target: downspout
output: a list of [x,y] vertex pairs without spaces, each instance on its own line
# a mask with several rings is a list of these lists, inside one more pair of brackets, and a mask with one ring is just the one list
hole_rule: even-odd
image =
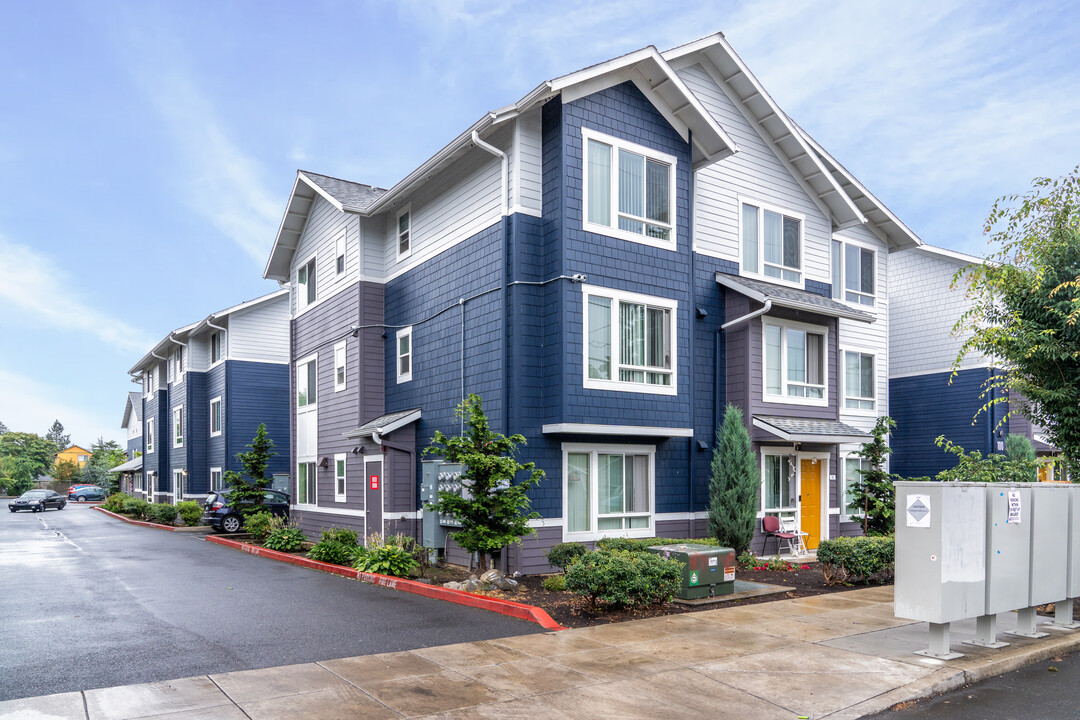
[[[412,476],[415,472],[415,449],[400,444],[387,441],[381,436],[379,427],[372,431],[372,441],[378,445],[407,453],[409,457],[409,475]],[[417,494],[416,483],[413,481],[410,485],[410,495],[411,501],[410,505],[418,516],[414,518],[413,529],[413,538],[418,544],[422,545],[422,538],[420,534],[420,529],[421,519],[416,507]],[[386,467],[383,471],[385,477],[386,471]]]
[[501,162],[501,214],[505,217],[508,213],[508,174],[509,170],[508,157],[505,152],[490,144],[480,139],[478,131],[474,130],[471,135],[472,141],[475,146],[500,158]]
[[750,320],[767,313],[771,310],[772,304],[772,299],[766,299],[762,308],[751,312],[745,315],[722,324],[721,326],[721,330],[725,330],[733,326]]
[[[696,317],[697,313],[696,294],[696,264],[694,246],[695,176],[692,164],[689,170],[689,196],[688,229],[690,272],[689,292],[690,296],[689,311],[689,369],[688,378],[690,427],[693,428],[696,420],[694,381],[695,371]],[[694,537],[695,489],[694,461],[696,444],[692,435],[688,440],[687,457],[689,496],[688,539]],[[692,132],[687,138],[692,147]]]

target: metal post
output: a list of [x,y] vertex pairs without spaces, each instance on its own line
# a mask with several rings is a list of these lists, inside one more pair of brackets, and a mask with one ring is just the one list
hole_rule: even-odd
[[992,649],[999,649],[1008,646],[1009,643],[997,640],[996,614],[989,614],[980,616],[976,620],[976,632],[974,640],[964,643]]
[[1055,614],[1053,622],[1050,624],[1054,627],[1064,629],[1075,629],[1080,628],[1080,622],[1073,621],[1073,614],[1074,600],[1070,598],[1056,603],[1055,604]]
[[959,658],[965,656],[961,653],[952,652],[950,648],[950,623],[931,623],[929,625],[929,650],[915,651],[915,654],[942,660],[949,660]]
[[1017,611],[1017,627],[1015,631],[1009,634],[1032,639],[1046,637],[1048,633],[1036,631],[1036,607],[1027,607]]

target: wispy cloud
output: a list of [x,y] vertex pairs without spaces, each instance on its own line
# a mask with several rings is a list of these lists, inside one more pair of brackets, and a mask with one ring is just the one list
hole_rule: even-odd
[[[155,341],[145,333],[119,318],[95,308],[83,298],[75,288],[78,283],[62,267],[47,256],[29,247],[0,238],[0,299],[11,311],[27,314],[39,321],[68,333],[94,337],[115,348],[130,352],[145,352]],[[12,387],[0,382],[0,387]]]
[[120,427],[120,410],[115,408],[112,415],[104,415],[99,412],[89,412],[64,398],[66,389],[55,386],[47,386],[31,378],[0,368],[0,386],[5,389],[0,395],[0,419],[12,430],[42,434],[46,433],[55,419],[60,419],[74,443],[88,445],[99,438],[116,439],[122,443],[126,440]]

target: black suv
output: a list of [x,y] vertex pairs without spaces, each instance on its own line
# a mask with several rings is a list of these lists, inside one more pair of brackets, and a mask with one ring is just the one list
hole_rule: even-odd
[[[211,491],[204,502],[204,510],[201,520],[201,524],[210,526],[216,530],[231,534],[241,531],[243,519],[239,512],[229,504],[229,490]],[[283,492],[266,489],[262,506],[266,510],[277,516],[289,518],[289,495]]]

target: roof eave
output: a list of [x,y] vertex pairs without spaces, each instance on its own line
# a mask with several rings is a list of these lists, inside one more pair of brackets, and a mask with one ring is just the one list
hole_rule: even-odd
[[806,433],[794,433],[783,430],[755,416],[753,420],[753,426],[766,431],[785,441],[792,442],[834,444],[860,442],[864,442],[872,438],[869,434],[841,435],[818,435]]
[[743,295],[756,302],[763,303],[767,300],[771,300],[774,307],[784,307],[832,317],[839,317],[872,324],[875,320],[873,316],[859,311],[839,308],[832,309],[808,303],[802,303],[798,301],[764,294],[738,282],[736,277],[717,271],[715,275],[715,281],[719,284]]

